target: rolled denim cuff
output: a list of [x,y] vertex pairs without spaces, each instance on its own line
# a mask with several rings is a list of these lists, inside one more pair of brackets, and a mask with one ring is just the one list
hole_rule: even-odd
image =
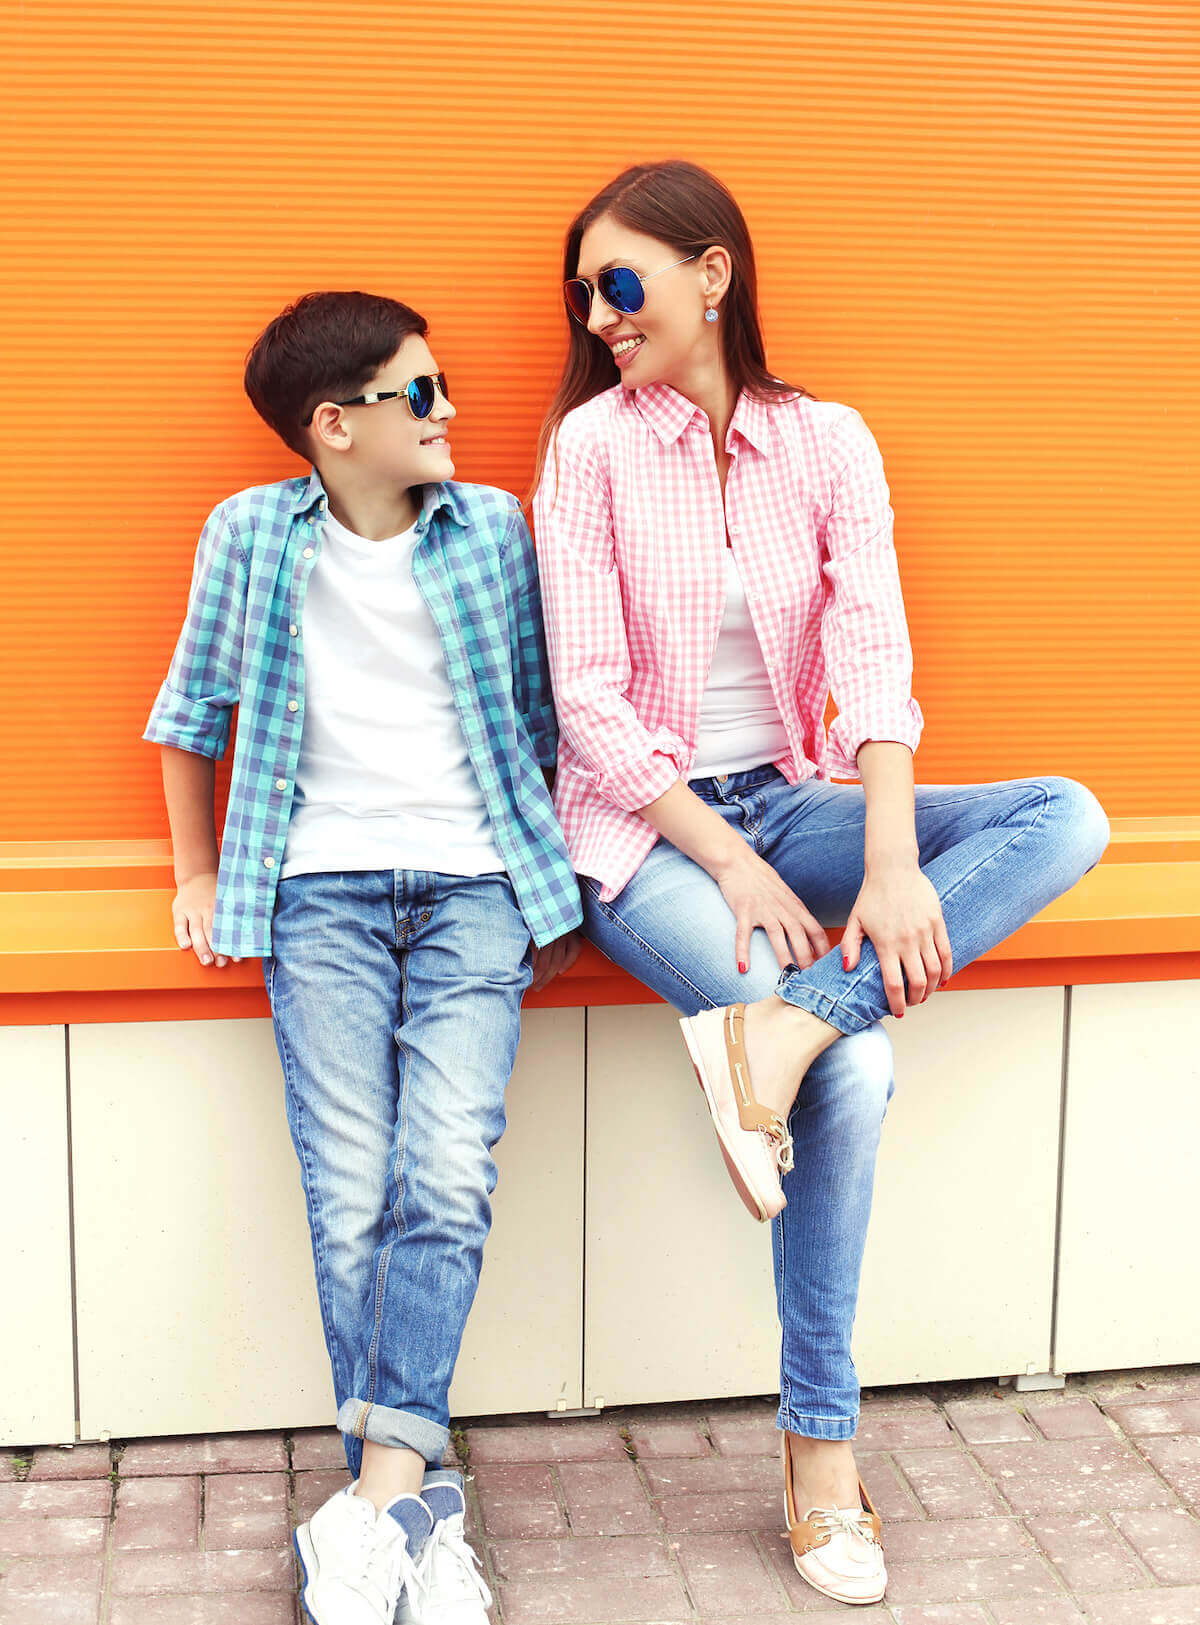
[[826,1440],[851,1440],[857,1432],[858,1416],[839,1418],[831,1418],[795,1413],[781,1404],[777,1419],[777,1428],[800,1436]]
[[843,994],[835,998],[804,979],[805,973],[792,963],[781,972],[775,990],[776,996],[795,1007],[803,1008],[840,1031],[843,1035],[860,1031],[873,1024],[877,1017],[867,1008],[854,1009],[852,997],[854,984]]
[[440,1469],[449,1439],[448,1428],[415,1414],[350,1397],[345,1400],[338,1411],[337,1427],[350,1440],[367,1440],[391,1447],[407,1447],[420,1455],[432,1466]]

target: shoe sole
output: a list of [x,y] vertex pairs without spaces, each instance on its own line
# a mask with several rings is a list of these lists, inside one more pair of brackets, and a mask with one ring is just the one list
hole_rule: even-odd
[[308,1605],[308,1591],[317,1575],[318,1567],[314,1549],[306,1527],[302,1526],[296,1529],[293,1542],[300,1571],[299,1599],[303,1618],[311,1622],[311,1625],[322,1625]]
[[811,1588],[822,1594],[849,1606],[867,1606],[876,1604],[883,1599],[886,1589],[886,1577],[884,1585],[877,1594],[863,1597],[852,1597],[841,1594],[821,1585],[810,1577],[801,1567],[799,1560],[793,1551],[793,1562],[797,1572]]
[[760,1222],[767,1222],[769,1215],[755,1191],[733,1147],[729,1145],[723,1133],[714,1094],[707,1077],[700,1049],[691,1032],[691,1018],[681,1018],[680,1025],[694,1071],[704,1095],[723,1158],[738,1195],[751,1216]]

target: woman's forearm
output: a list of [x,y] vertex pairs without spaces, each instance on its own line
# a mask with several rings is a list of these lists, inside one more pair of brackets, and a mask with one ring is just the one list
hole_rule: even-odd
[[212,758],[163,745],[162,750],[162,776],[172,842],[176,883],[181,886],[200,874],[215,874],[218,868],[219,853],[214,814],[215,765]]
[[681,778],[654,801],[638,810],[640,816],[677,848],[716,878],[733,863],[744,857],[748,850],[746,844],[712,807],[707,806]]
[[913,754],[907,745],[891,741],[867,741],[857,752],[857,762],[862,779],[866,803],[864,865],[868,874],[883,868],[918,866],[918,846],[915,829]]

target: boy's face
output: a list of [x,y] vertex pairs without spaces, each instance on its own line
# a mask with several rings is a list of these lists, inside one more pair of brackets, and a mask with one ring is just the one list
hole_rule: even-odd
[[451,479],[455,472],[449,439],[449,425],[457,413],[438,388],[428,417],[415,419],[405,397],[406,386],[414,377],[435,375],[440,370],[424,338],[413,335],[404,340],[396,354],[365,386],[364,393],[400,392],[398,398],[372,404],[333,408],[323,405],[314,413],[313,427],[316,450],[325,445],[340,452],[362,477],[404,488]]

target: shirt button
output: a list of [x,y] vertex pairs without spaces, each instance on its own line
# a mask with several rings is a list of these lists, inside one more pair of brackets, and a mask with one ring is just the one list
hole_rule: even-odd
[[285,790],[287,787],[287,780],[284,778],[277,778],[275,781],[275,787],[279,790]]
[[326,512],[327,504],[326,498],[322,497],[318,503],[318,510],[322,513]]
[[303,550],[303,557],[307,559],[314,557],[315,550],[311,547],[308,547]]
[[269,869],[274,867],[275,861],[273,857],[268,856],[263,859],[263,865]]
[[295,713],[298,709],[298,702],[294,700],[287,701],[287,708],[289,712]]
[[292,622],[289,626],[289,635],[293,637],[298,636],[298,625]]

